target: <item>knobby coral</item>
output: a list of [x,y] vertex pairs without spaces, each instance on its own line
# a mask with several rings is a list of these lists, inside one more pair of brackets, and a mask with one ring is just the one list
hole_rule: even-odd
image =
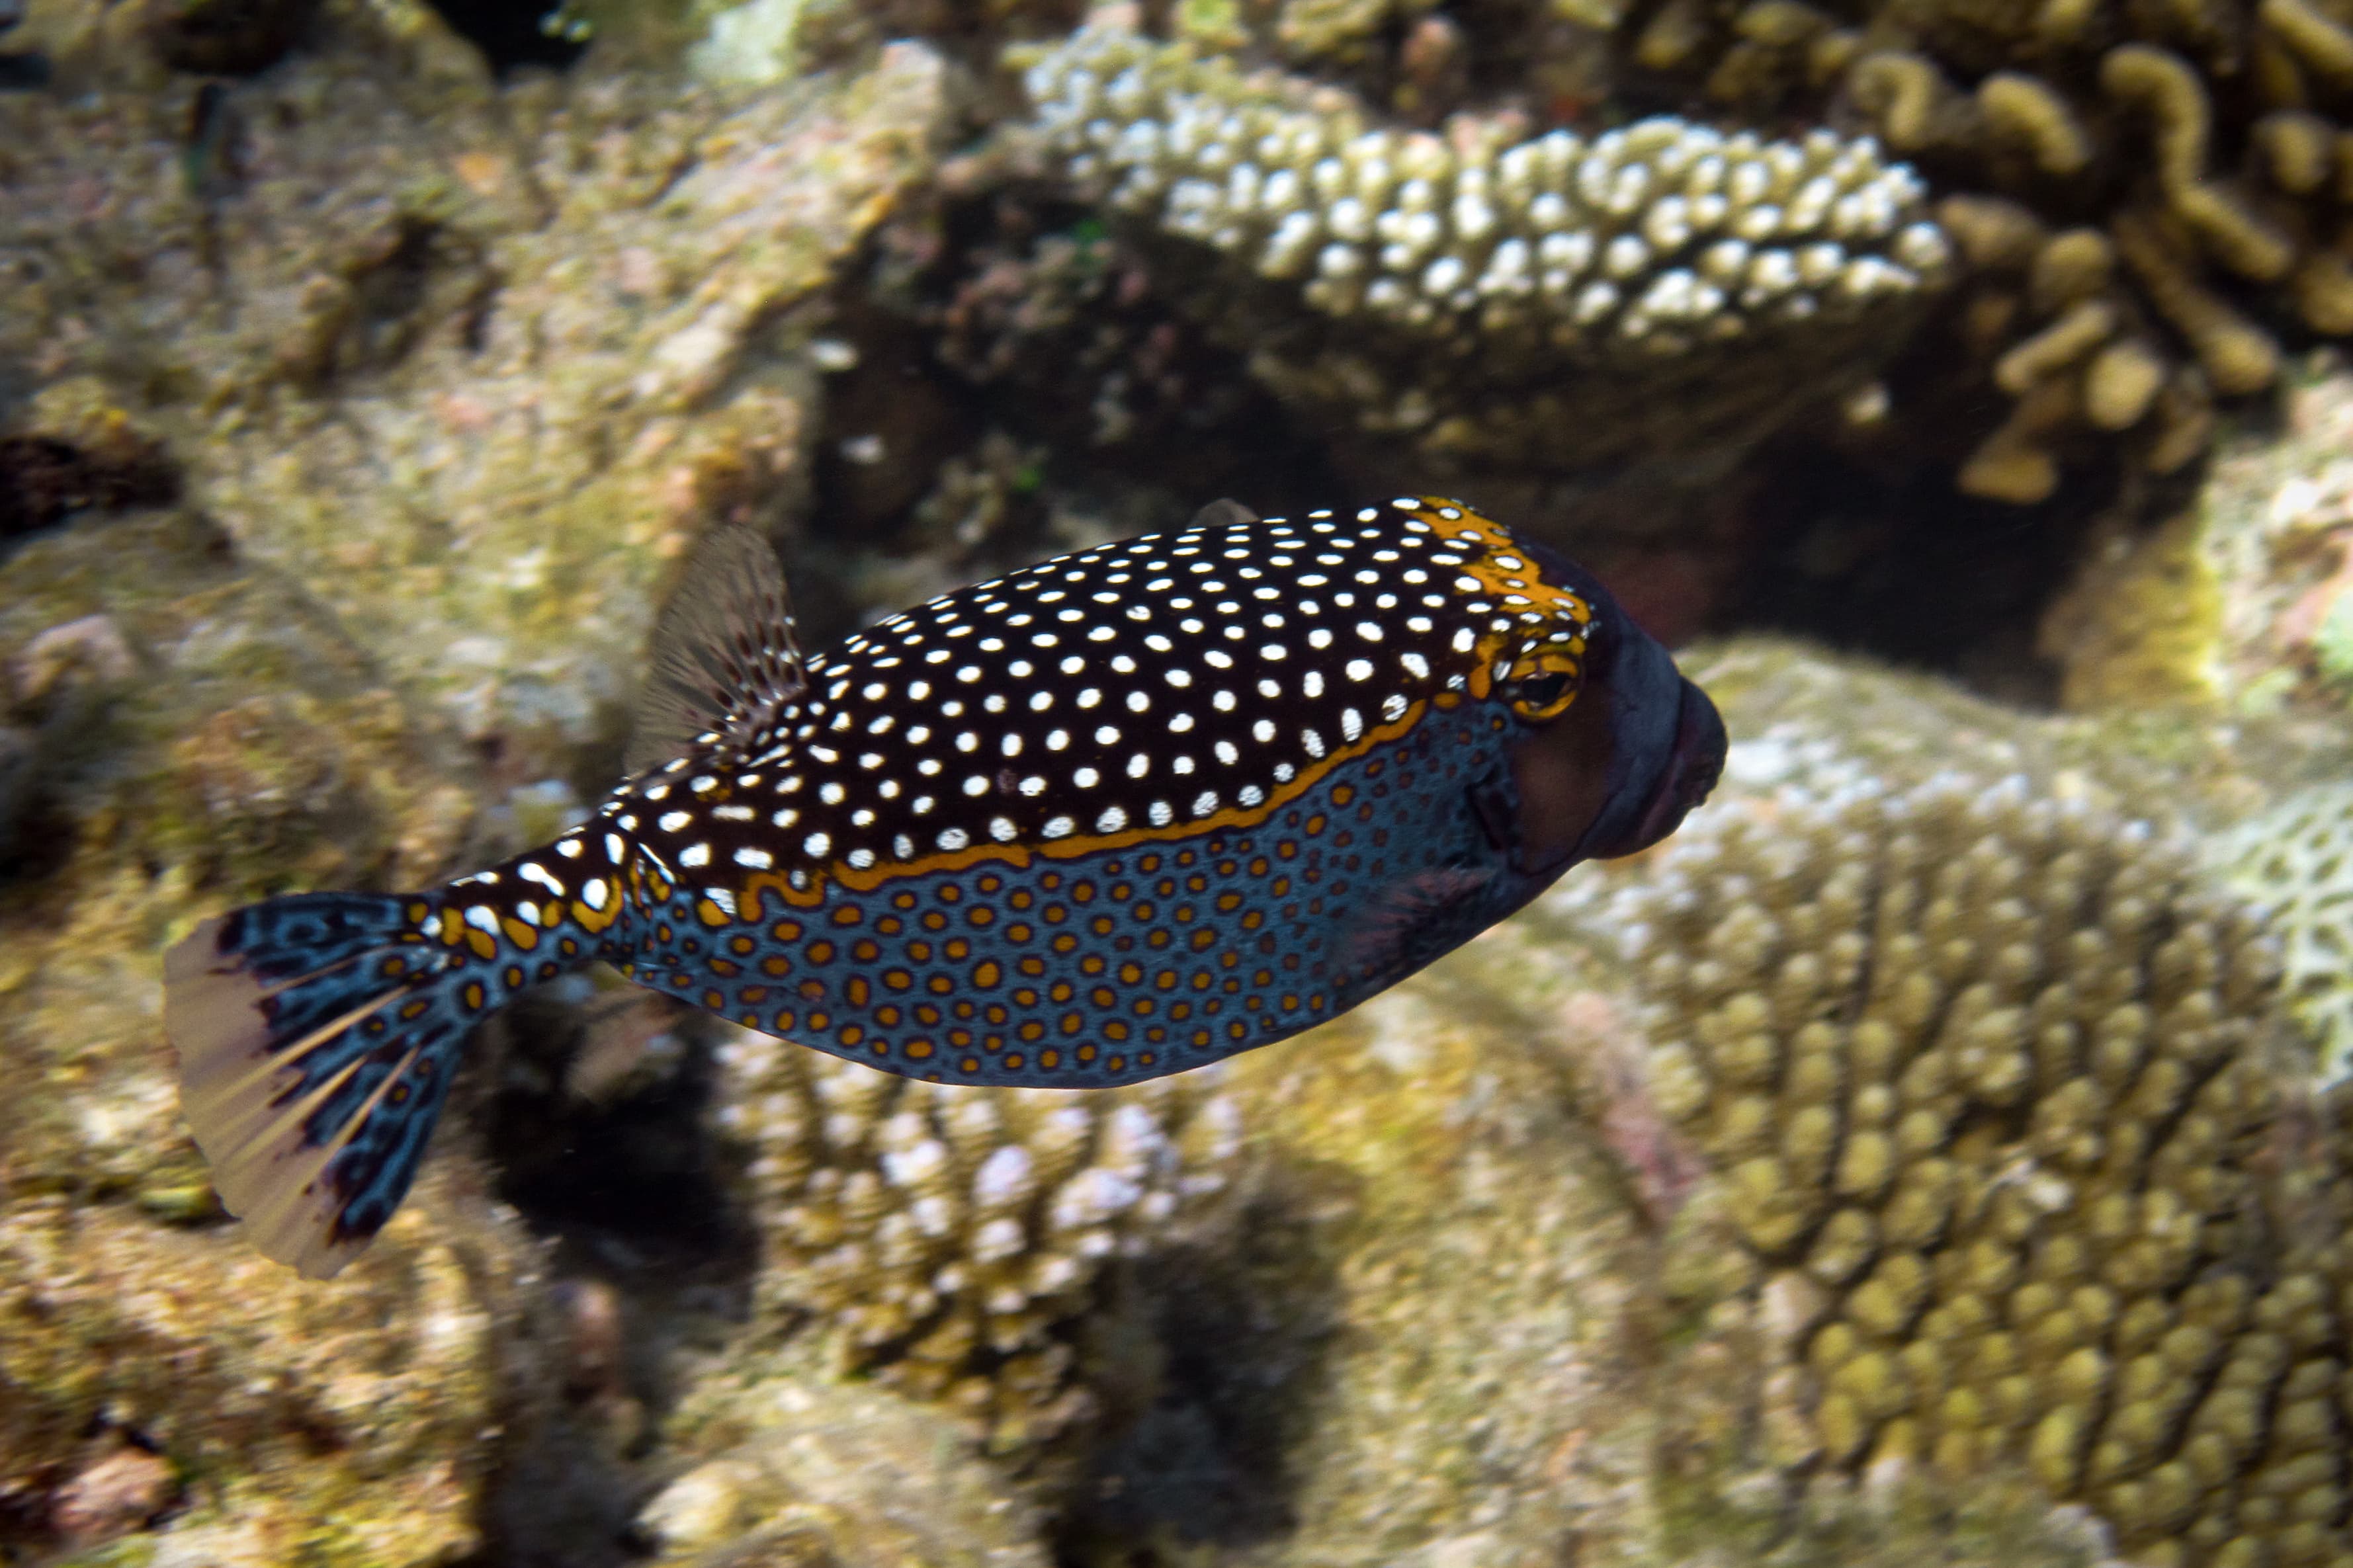
[[1417,459],[1443,473],[1473,463],[1560,471],[1750,439],[1789,414],[1788,388],[1819,375],[1831,392],[1865,375],[1947,270],[1947,241],[1923,213],[1921,183],[1869,142],[1818,131],[1794,143],[1657,117],[1588,140],[1563,130],[1520,141],[1507,121],[1454,120],[1443,135],[1381,127],[1345,92],[1273,74],[1245,75],[1228,61],[1097,24],[1030,59],[1026,78],[1039,135],[1076,183],[1162,242],[1203,259],[1185,305],[1250,357],[1253,371],[1279,394],[1363,435],[1408,440]]
[[1001,1450],[1051,1437],[1090,1411],[1078,1332],[1117,1260],[1176,1240],[1206,1217],[1238,1151],[1239,1129],[1210,1073],[1080,1097],[1049,1091],[972,1092],[913,1082],[744,1031],[735,1031],[720,1053],[732,1083],[721,1125],[749,1148],[748,1177],[771,1253],[758,1291],[774,1309],[816,1308],[840,1329],[850,1364],[871,1368],[906,1392],[942,1402],[974,1421]]
[[2316,1179],[2262,1153],[2293,1122],[2275,1057],[2277,961],[2256,919],[2201,882],[2187,852],[2135,824],[2010,784],[1945,775],[1905,788],[1828,769],[1805,784],[1710,809],[1683,830],[1651,874],[1618,896],[1652,1014],[1651,1094],[1716,1171],[1718,1210],[1744,1254],[1749,1299],[1785,1331],[1783,1458],[1850,1474],[1926,1470],[1960,1480],[2010,1464],[2109,1521],[2123,1553],[2142,1563],[2316,1563],[2346,1558],[2347,1253],[2337,1230],[2292,1221]]
[[2329,0],[2145,5],[2073,0],[2020,6],[1968,0],[1877,0],[1852,6],[1785,0],[1669,0],[1650,16],[1632,52],[1644,66],[1704,74],[1710,97],[1756,111],[1769,107],[1859,115],[1897,154],[1919,160],[1952,195],[1937,211],[1980,278],[1961,325],[2012,409],[1959,471],[1963,489],[2004,500],[2038,500],[2056,485],[2063,455],[2115,436],[2140,467],[2170,472],[2204,450],[2213,399],[2257,392],[2274,384],[2281,353],[2268,318],[2287,318],[2323,336],[2353,332],[2353,269],[2343,248],[2346,88],[2353,82],[2353,16]]
[[2217,845],[2217,858],[2232,886],[2268,908],[2284,941],[2284,964],[2292,1005],[2315,1033],[2321,1049],[2321,1077],[2331,1083],[2353,1075],[2353,785],[2331,784],[2305,789],[2221,838]]

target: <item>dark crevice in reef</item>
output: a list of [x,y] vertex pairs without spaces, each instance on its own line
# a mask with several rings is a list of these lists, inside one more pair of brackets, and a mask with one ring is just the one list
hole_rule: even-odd
[[1330,1391],[1329,1351],[1340,1331],[1339,1285],[1331,1268],[1329,1242],[1314,1216],[1354,1206],[1326,1170],[1280,1166],[1261,1173],[1229,1244],[1211,1253],[1179,1247],[1140,1259],[1133,1280],[1160,1357],[1158,1374],[1143,1398],[1113,1415],[1057,1524],[1056,1560],[1071,1568],[1176,1568],[1213,1552],[1243,1550],[1279,1541],[1296,1527],[1297,1463]]
[[712,1066],[702,1020],[666,999],[631,988],[599,991],[586,977],[573,977],[519,996],[494,1026],[502,1033],[501,1068],[484,1111],[501,1194],[538,1229],[559,1237],[564,1254],[586,1267],[674,1282],[688,1279],[722,1290],[742,1287],[752,1267],[752,1228],[734,1204],[704,1123],[712,1092]]
[[1947,672],[2008,700],[2041,705],[2055,696],[2052,675],[2033,652],[2035,629],[2054,595],[2063,590],[2095,510],[2072,495],[2033,508],[1975,500],[1954,491],[1947,470],[1932,467],[1882,468],[1812,443],[1778,445],[1761,457],[1748,563],[1720,611],[1719,631],[1771,630],[1915,668]]
[[175,69],[202,74],[248,75],[269,68],[299,44],[318,8],[320,0],[157,0],[148,5],[147,33],[161,58]]
[[1902,414],[1885,426],[1828,429],[1819,421],[1772,439],[1752,459],[1744,569],[1719,607],[1716,631],[1770,630],[1801,636],[1834,647],[1950,675],[1989,696],[2036,707],[2056,700],[2056,670],[2035,650],[2037,633],[2052,602],[2070,588],[2094,524],[2105,515],[2159,520],[2191,503],[2206,471],[2202,458],[2163,479],[2128,469],[2115,451],[2086,445],[2064,451],[2065,479],[2048,500],[2025,505],[1973,498],[1956,489],[1953,471],[2008,411],[2004,397],[1971,377],[1955,388],[1952,322],[1932,319],[1881,378],[1892,406]]
[[564,70],[577,60],[587,46],[586,40],[568,37],[543,24],[559,10],[558,0],[427,0],[445,23],[479,47],[495,73],[504,76],[525,67]]
[[[834,303],[820,362],[828,371],[811,524],[786,545],[807,638],[818,647],[853,630],[852,607],[902,605],[1096,539],[1177,526],[1207,500],[1231,494],[1266,513],[1359,503],[1326,433],[1284,408],[1250,376],[1244,357],[1172,303],[1194,285],[1173,261],[1060,195],[1016,183],[952,198],[889,227]],[[2005,400],[1981,388],[1973,404],[1952,394],[1950,323],[1932,320],[1883,378],[1901,418],[1848,427],[1835,413],[1799,424],[1717,482],[1662,494],[1711,522],[1650,537],[1620,514],[1644,512],[1644,499],[1558,485],[1559,505],[1529,509],[1507,479],[1489,496],[1473,480],[1429,480],[1561,542],[1620,584],[1627,605],[1667,637],[1770,629],[1956,677],[1989,694],[2037,706],[2053,699],[2054,674],[2034,651],[2036,630],[2100,512],[2127,502],[2144,511],[2166,499],[2093,450],[2079,454],[2052,500],[2025,507],[1971,499],[1954,489],[1952,469],[2005,414]]]
[[178,498],[181,477],[158,444],[129,437],[112,443],[79,446],[51,437],[32,435],[0,437],[0,550],[17,536],[56,525],[76,512],[168,505]]
[[632,1520],[663,1477],[645,1466],[662,1422],[694,1376],[691,1366],[744,1321],[757,1242],[709,1122],[715,1081],[709,1027],[676,1002],[626,987],[603,988],[582,973],[527,992],[483,1026],[474,1049],[484,1064],[474,1103],[499,1193],[535,1232],[553,1240],[544,1332],[561,1398],[519,1430],[482,1504],[483,1547],[465,1568],[620,1568],[645,1556],[632,1542]]
[[480,350],[501,283],[480,240],[461,229],[415,215],[403,215],[389,228],[383,242],[349,269],[334,308],[322,314],[306,353],[298,357],[297,374],[313,394],[323,394],[340,383],[393,373],[434,334],[447,332],[470,353]]
[[934,576],[908,575],[906,602],[1095,541],[1063,529],[1060,518],[1083,516],[1125,534],[1179,525],[1204,502],[1229,493],[1267,512],[1338,504],[1345,497],[1318,443],[1248,377],[1241,359],[1166,306],[1149,260],[1078,205],[1032,191],[999,189],[900,226],[879,245],[859,284],[844,291],[826,332],[834,358],[818,449],[811,529],[787,549],[807,637],[818,645],[852,628],[828,616],[828,604],[900,602],[890,593],[834,592],[858,574],[890,579],[893,562]]

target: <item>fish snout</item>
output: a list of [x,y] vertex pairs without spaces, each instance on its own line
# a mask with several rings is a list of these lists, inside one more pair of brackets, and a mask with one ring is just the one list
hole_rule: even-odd
[[1614,857],[1647,849],[1674,832],[1691,811],[1705,801],[1718,781],[1725,760],[1728,740],[1721,715],[1704,690],[1685,678],[1681,682],[1673,747],[1634,830],[1622,844],[1609,847],[1604,853]]

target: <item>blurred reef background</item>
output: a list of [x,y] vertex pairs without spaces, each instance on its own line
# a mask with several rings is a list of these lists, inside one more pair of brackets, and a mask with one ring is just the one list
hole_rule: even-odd
[[[2341,1568],[2353,1563],[2353,4],[2334,0],[0,0],[0,1563],[207,1568],[1504,1568],[1776,1564]],[[648,633],[697,533],[728,519],[771,534],[814,638],[1053,552],[1179,522],[1219,494],[1272,513],[1412,489],[1455,492],[1596,566],[1723,704],[1736,743],[1719,798],[1658,852],[1574,874],[1530,911],[1350,1016],[1219,1071],[1085,1098],[911,1086],[583,977],[538,992],[484,1030],[416,1199],[343,1279],[308,1285],[242,1246],[182,1128],[160,1016],[160,949],[212,910],[294,888],[420,886],[556,832],[614,782]]]

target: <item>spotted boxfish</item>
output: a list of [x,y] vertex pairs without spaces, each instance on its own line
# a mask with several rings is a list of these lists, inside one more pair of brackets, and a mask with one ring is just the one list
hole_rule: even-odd
[[718,529],[699,547],[659,628],[628,780],[554,841],[427,893],[295,893],[206,920],[166,955],[165,1025],[180,1062],[184,1110],[223,1199],[263,1251],[315,1277],[333,1274],[385,1224],[406,1193],[471,1026],[524,989],[595,961],[738,1024],[888,1071],[944,1084],[1097,1089],[1177,1072],[1291,1037],[1376,994],[1521,907],[1577,860],[1629,855],[1667,836],[1715,784],[1726,742],[1715,708],[1588,573],[1456,500],[1412,497],[1352,512],[1263,519],[1219,501],[1181,530],[1097,546],[934,599],[805,657],[772,548],[748,529]]

